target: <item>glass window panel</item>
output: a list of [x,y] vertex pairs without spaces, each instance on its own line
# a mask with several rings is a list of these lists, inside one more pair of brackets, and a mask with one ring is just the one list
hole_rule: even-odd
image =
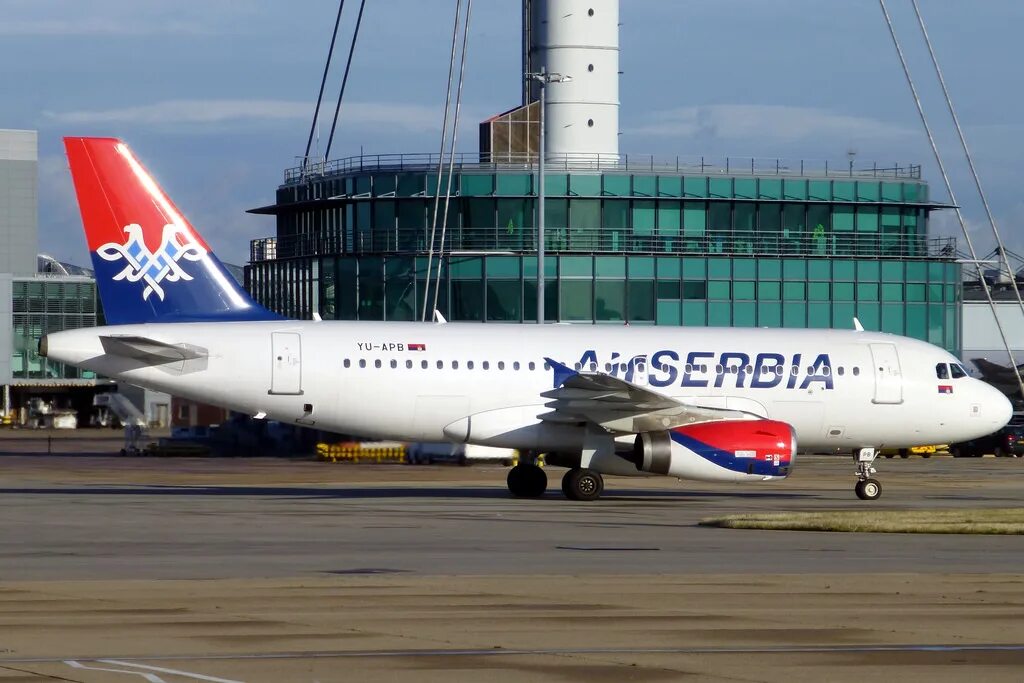
[[603,178],[604,194],[622,197],[627,197],[631,195],[630,184],[631,177],[629,175],[615,174],[606,174]]
[[945,264],[941,262],[928,262],[928,277],[930,282],[943,282],[945,275]]
[[682,304],[682,324],[685,326],[703,326],[707,324],[707,305],[702,301],[684,301]]
[[854,284],[850,282],[834,282],[832,285],[832,297],[834,301],[854,301]]
[[600,196],[601,192],[601,176],[597,174],[572,174],[570,177],[570,194],[586,197],[593,197]]
[[859,201],[877,202],[880,198],[880,183],[877,181],[857,181],[857,197]]
[[[545,279],[545,320],[550,322],[558,320],[559,292],[559,284],[557,280],[549,277]],[[536,305],[537,297],[536,280],[523,279],[523,317],[524,321],[536,322],[537,318],[537,309]]]
[[857,298],[861,301],[878,301],[879,297],[879,284],[875,282],[866,283],[862,282],[857,284]]
[[708,197],[708,178],[703,176],[697,177],[692,177],[688,176],[684,178],[684,197],[704,198]]
[[732,178],[709,178],[709,196],[719,198],[732,198]]
[[[836,329],[853,329],[853,318],[857,316],[855,304],[851,303],[833,303],[832,312],[833,312],[832,321],[832,327]],[[877,326],[868,326],[867,323],[862,321],[867,329],[877,329]]]
[[893,334],[904,335],[904,312],[902,304],[883,304],[881,314],[881,331]]
[[593,280],[560,280],[560,319],[568,321],[593,321]]
[[545,192],[547,196],[567,196],[569,193],[569,176],[566,174],[557,174],[545,173]]
[[486,273],[488,278],[501,278],[506,279],[510,278],[519,279],[521,259],[515,256],[491,256],[486,258]]
[[902,302],[904,294],[902,283],[886,283],[881,286],[882,300],[888,302]]
[[601,201],[594,199],[571,199],[570,204],[570,222],[569,245],[572,250],[579,250],[592,251],[597,249],[600,230],[601,212]]
[[482,257],[452,257],[447,260],[451,279],[476,279],[478,280],[482,278]]
[[831,182],[826,180],[809,180],[808,198],[812,200],[825,201],[829,201],[832,199]]
[[597,280],[594,284],[595,313],[597,321],[625,320],[625,302],[626,284],[624,280]]
[[707,282],[707,293],[708,299],[715,300],[731,300],[731,283],[727,281],[712,280]]
[[905,202],[916,202],[920,201],[921,190],[921,184],[917,183],[903,183],[903,198]]
[[652,279],[656,276],[654,266],[655,261],[653,257],[629,257],[628,262],[628,278],[633,279],[641,278]]
[[681,308],[680,304],[678,300],[670,301],[664,301],[660,300],[657,302],[656,317],[656,323],[659,325],[678,326],[682,323]]
[[707,325],[717,327],[727,327],[732,325],[732,306],[729,302],[720,302],[710,303],[707,308]]
[[904,270],[902,261],[887,260],[882,262],[881,269],[881,280],[889,282],[904,282]]
[[850,206],[842,206],[836,205],[833,210],[833,224],[832,226],[834,231],[852,231],[854,228],[854,209]]
[[934,303],[943,302],[943,285],[939,284],[928,284],[927,287],[928,297],[928,301]]
[[756,278],[756,260],[747,258],[738,258],[732,260],[732,277],[736,279],[748,279],[752,280]]
[[733,325],[736,327],[756,327],[756,315],[757,311],[755,302],[737,302],[733,304]]
[[453,320],[466,321],[478,321],[484,318],[483,284],[482,280],[469,280],[465,281],[451,281],[451,314]]
[[682,295],[684,299],[707,299],[707,281],[703,280],[687,280],[683,282]]
[[423,174],[402,174],[398,176],[397,185],[397,195],[401,197],[408,197],[424,193],[426,186],[426,176]]
[[658,192],[659,196],[682,197],[682,177],[678,176],[658,176]]
[[680,299],[680,288],[681,282],[677,279],[672,280],[657,280],[657,299]]
[[928,337],[927,316],[927,306],[924,304],[917,304],[911,303],[906,305],[906,329],[905,334],[911,337],[924,340]]
[[703,258],[688,257],[683,259],[683,275],[688,279],[704,279],[707,275],[707,260]]
[[395,193],[396,189],[396,176],[393,174],[380,174],[372,176],[373,190],[374,196],[380,196]]
[[[565,230],[568,226],[568,208],[569,204],[568,200],[562,199],[548,199],[545,204],[546,223],[545,228],[560,229]],[[545,237],[546,242],[553,238],[546,232]]]
[[806,283],[802,281],[790,281],[788,280],[783,283],[783,298],[788,301],[803,301],[806,297]]
[[462,196],[489,196],[493,194],[494,190],[494,180],[495,178],[493,174],[462,174],[461,181],[460,192]]
[[924,302],[926,297],[926,285],[917,283],[908,283],[905,288],[906,296],[906,300],[909,302]]
[[781,298],[781,283],[777,281],[760,281],[758,284],[758,298],[764,300],[777,300]]
[[388,257],[386,263],[386,270],[387,278],[385,286],[386,304],[386,319],[393,321],[409,321],[417,319],[415,276],[413,266],[414,262],[412,257]]
[[560,275],[562,278],[571,277],[584,277],[589,278],[593,276],[593,259],[589,256],[562,256],[560,259]]
[[359,302],[358,311],[359,318],[365,320],[383,320],[384,291],[383,263],[380,257],[366,257],[359,260],[358,291]]
[[758,198],[763,199],[782,199],[782,179],[760,178],[758,184]]
[[658,257],[656,263],[656,272],[658,278],[669,278],[680,279],[682,276],[681,259],[674,257]]
[[756,179],[752,178],[738,178],[734,180],[734,194],[736,198],[752,199],[756,199]]
[[371,191],[371,177],[367,175],[356,176],[354,180],[354,194],[369,194]]
[[651,280],[629,280],[628,285],[629,305],[628,312],[629,321],[655,321],[655,282]]
[[878,232],[879,228],[879,213],[877,207],[862,207],[857,208],[856,227],[858,232]]
[[798,259],[787,259],[783,261],[783,275],[787,280],[794,279],[798,279],[802,280],[807,279],[807,261]]
[[662,235],[678,235],[681,227],[681,220],[680,203],[671,201],[659,201],[657,207],[658,232]]
[[782,226],[782,218],[781,213],[782,205],[777,203],[762,203],[758,205],[758,228],[760,232],[766,232],[775,233],[780,231]]
[[808,299],[812,301],[829,301],[831,298],[831,284],[827,282],[810,282],[808,285]]
[[945,287],[945,301],[948,303],[955,303],[957,300],[957,286],[952,284],[946,284]]
[[850,181],[835,181],[833,184],[832,198],[836,201],[841,201],[852,202],[855,198],[855,191],[854,182]]
[[731,232],[731,207],[729,203],[721,202],[712,202],[709,206],[708,216],[709,220],[708,228],[710,235],[708,250],[714,253],[722,253],[724,250],[724,239],[727,239]]
[[[866,330],[877,330],[881,329],[881,306],[877,303],[867,303],[861,302],[856,305],[857,317]],[[853,326],[851,318],[843,327],[848,329]]]
[[877,261],[868,261],[862,260],[857,262],[857,279],[861,281],[878,281],[880,278],[880,263]]
[[500,173],[497,176],[497,191],[498,195],[511,196],[533,195],[534,174]]
[[652,200],[637,200],[633,202],[632,215],[633,231],[634,235],[643,236],[649,236],[654,234],[655,223],[656,219],[655,214],[655,202]]
[[755,299],[755,285],[753,281],[741,281],[733,281],[733,298],[736,300],[751,300]]
[[[709,278],[728,279],[732,277],[731,266],[731,260],[726,258],[709,258],[707,262],[707,275]],[[686,269],[685,273],[689,278],[690,274]]]
[[902,191],[903,183],[887,182],[881,182],[881,200],[887,202],[900,202],[903,200]]
[[855,264],[853,261],[845,260],[832,260],[833,272],[833,280],[842,281],[853,281],[855,278],[854,274],[855,270]]
[[758,278],[764,280],[777,280],[782,278],[782,261],[775,259],[760,259],[758,262]]
[[463,217],[463,228],[468,230],[470,235],[477,234],[482,235],[493,235],[493,230],[496,224],[495,212],[496,202],[490,199],[464,199],[462,203]]
[[783,199],[807,200],[808,196],[808,181],[803,179],[784,179],[783,184]]
[[633,191],[634,195],[639,196],[652,197],[656,196],[657,192],[656,186],[657,180],[656,176],[644,175],[634,175],[633,180]]
[[829,303],[808,303],[808,314],[807,327],[812,328],[823,329],[831,327],[831,307]]
[[788,328],[803,328],[807,326],[807,305],[802,302],[798,303],[794,302],[785,302],[783,305],[782,318],[782,326]]
[[[497,200],[497,246],[501,249],[520,249],[526,246],[533,246],[535,238],[533,234],[534,212],[533,200],[524,198],[514,199],[503,199]],[[474,240],[472,246],[480,246],[486,248],[482,241]]]
[[766,327],[777,328],[783,326],[782,315],[782,304],[775,302],[758,302],[757,323],[758,327]]
[[605,229],[619,231],[627,229],[629,224],[628,218],[630,206],[628,200],[609,200],[603,202],[603,224]]
[[905,263],[906,271],[906,280],[909,282],[923,282],[927,280],[927,267],[926,263],[919,261],[909,261]]
[[753,233],[755,225],[756,209],[756,205],[752,203],[736,203],[734,206],[733,216],[734,238],[737,243],[737,248],[747,253],[752,250],[738,243],[745,241],[749,244],[749,241],[753,239]]
[[503,321],[520,322],[522,314],[522,283],[518,280],[488,280],[487,285],[487,321]]
[[626,274],[626,270],[625,257],[617,256],[598,256],[595,260],[595,273],[597,277],[625,278]]

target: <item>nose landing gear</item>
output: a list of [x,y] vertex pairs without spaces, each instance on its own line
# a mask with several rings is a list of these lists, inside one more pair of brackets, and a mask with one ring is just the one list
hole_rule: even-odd
[[854,457],[857,467],[856,475],[858,479],[855,489],[856,496],[862,500],[877,500],[881,495],[882,488],[879,481],[871,476],[876,473],[873,463],[879,453],[876,448],[862,448],[854,452]]

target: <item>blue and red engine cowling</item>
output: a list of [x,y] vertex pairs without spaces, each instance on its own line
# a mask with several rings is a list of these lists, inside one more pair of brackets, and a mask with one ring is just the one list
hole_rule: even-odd
[[638,433],[632,452],[624,456],[640,471],[688,479],[708,481],[744,481],[786,477],[791,472],[797,448],[797,440],[791,424],[772,420],[725,420],[676,427],[665,431]]

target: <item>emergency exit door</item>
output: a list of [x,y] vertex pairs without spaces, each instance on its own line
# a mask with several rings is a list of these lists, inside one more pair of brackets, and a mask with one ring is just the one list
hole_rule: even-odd
[[297,395],[302,394],[301,373],[301,338],[299,333],[283,332],[274,332],[272,336],[272,372],[270,394],[276,394]]
[[871,344],[870,349],[873,361],[873,373],[875,377],[875,392],[873,402],[879,404],[898,404],[903,402],[902,389],[902,378],[898,355],[895,344]]

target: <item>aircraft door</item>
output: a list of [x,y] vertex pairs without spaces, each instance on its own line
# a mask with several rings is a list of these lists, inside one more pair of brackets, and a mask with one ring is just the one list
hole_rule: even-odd
[[875,390],[873,402],[877,404],[899,404],[903,402],[902,383],[902,375],[897,351],[894,344],[882,343],[869,345],[873,361],[873,370],[875,378]]
[[289,332],[273,332],[272,337],[272,372],[270,394],[302,395],[301,374],[301,334]]

